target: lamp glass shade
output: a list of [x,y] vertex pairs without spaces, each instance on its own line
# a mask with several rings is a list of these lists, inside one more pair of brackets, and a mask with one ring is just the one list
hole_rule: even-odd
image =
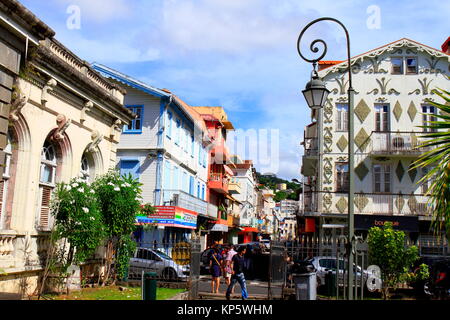
[[323,108],[327,100],[328,95],[330,92],[326,87],[322,81],[317,77],[313,77],[313,79],[307,84],[306,89],[302,92],[308,105],[312,109],[318,109]]

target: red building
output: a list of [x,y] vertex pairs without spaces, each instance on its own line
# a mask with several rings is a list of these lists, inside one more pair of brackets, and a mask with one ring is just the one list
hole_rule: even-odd
[[227,115],[222,107],[195,107],[194,109],[201,114],[208,130],[209,136],[211,143],[209,150],[208,172],[209,172],[207,191],[207,199],[209,210],[217,211],[217,220],[210,233],[208,240],[208,245],[216,241],[220,243],[229,243],[228,233],[233,226],[232,219],[228,218],[231,208],[231,202],[235,200],[230,196],[229,185],[233,172],[231,168],[235,165],[231,159],[226,143],[227,135],[227,130],[234,130],[232,123],[228,120]]

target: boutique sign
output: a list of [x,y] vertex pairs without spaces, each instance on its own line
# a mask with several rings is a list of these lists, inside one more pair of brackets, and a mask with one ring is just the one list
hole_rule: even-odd
[[392,216],[370,215],[355,215],[355,230],[368,230],[373,227],[383,227],[387,221],[388,222],[392,223],[394,229],[400,230],[408,232],[419,232],[419,223],[417,217]]

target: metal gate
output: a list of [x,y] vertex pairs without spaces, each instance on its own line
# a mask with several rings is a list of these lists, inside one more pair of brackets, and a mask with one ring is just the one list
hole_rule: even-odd
[[[299,263],[313,259],[316,259],[315,265],[319,267],[317,271],[317,282],[320,290],[331,283],[326,284],[326,279],[335,281],[334,286],[334,292],[327,292],[338,299],[347,299],[349,287],[348,280],[348,242],[346,236],[342,235],[338,236],[329,236],[302,238],[298,241],[272,241],[270,247],[269,279],[268,280],[268,299],[273,299],[279,295],[284,298],[286,293],[290,293],[295,292],[292,272]],[[366,270],[368,266],[368,245],[363,239],[355,236],[352,253],[354,256],[353,280],[352,287],[354,299],[363,299],[368,275]],[[326,274],[331,272],[331,276]]]

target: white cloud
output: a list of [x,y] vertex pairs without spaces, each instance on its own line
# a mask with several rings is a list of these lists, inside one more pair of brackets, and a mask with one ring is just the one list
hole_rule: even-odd
[[59,3],[66,6],[75,5],[80,7],[82,20],[87,19],[91,22],[100,23],[110,22],[111,21],[129,18],[133,13],[132,6],[129,4],[133,1],[119,0],[59,0]]

